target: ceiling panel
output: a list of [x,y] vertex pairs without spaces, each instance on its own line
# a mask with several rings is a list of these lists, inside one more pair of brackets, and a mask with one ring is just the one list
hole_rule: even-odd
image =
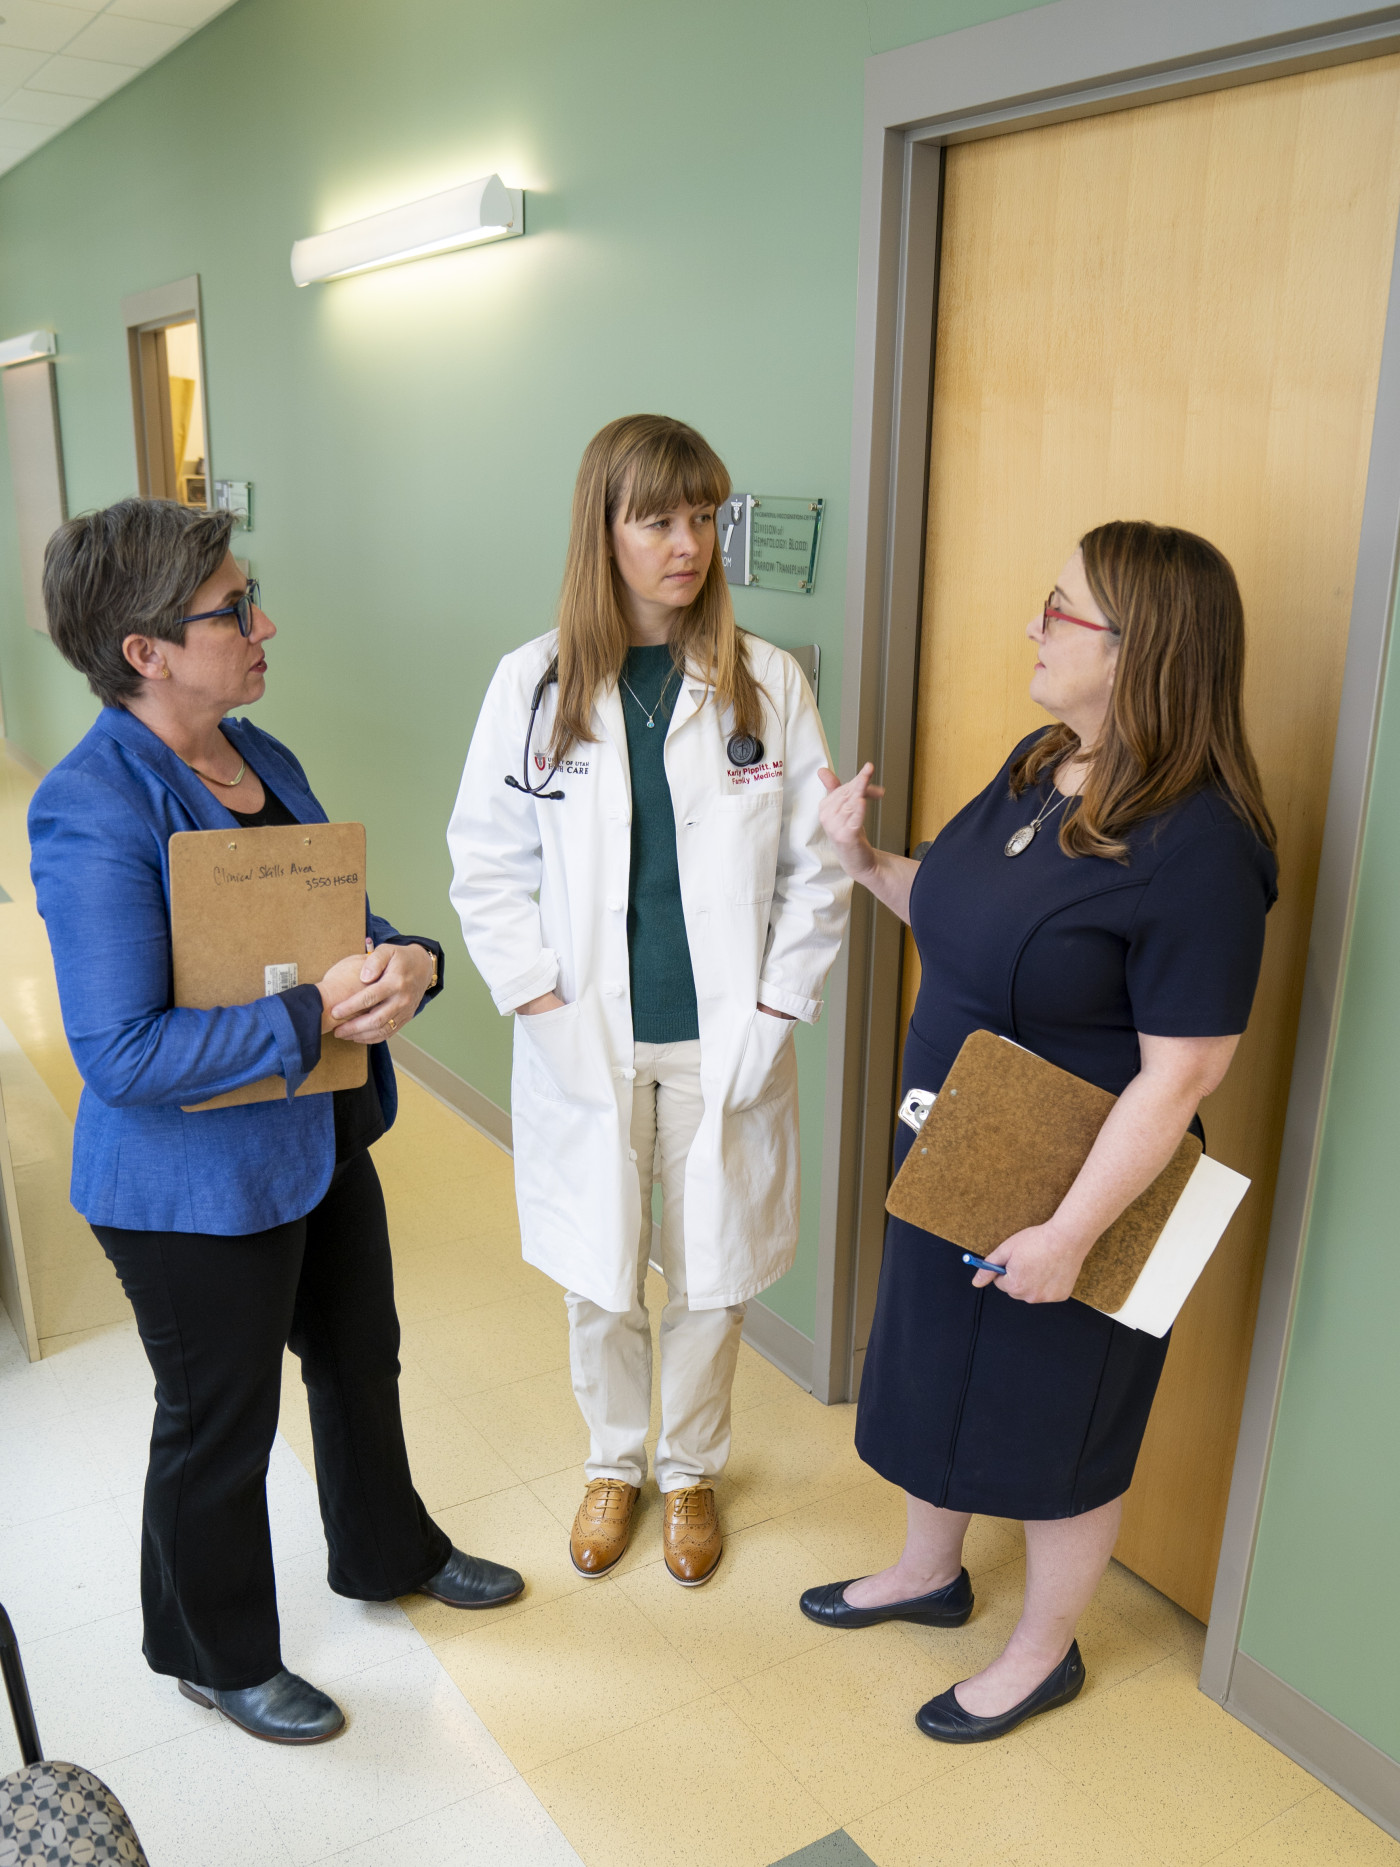
[[186,29],[107,13],[87,24],[65,49],[70,55],[140,68],[150,65],[168,52],[187,35]]
[[59,51],[98,15],[99,4],[83,7],[45,3],[41,0],[8,0],[3,9],[3,18],[0,22],[0,45],[20,47],[47,53]]
[[121,0],[63,3],[58,0],[0,0],[0,174],[6,171],[185,40],[189,35],[235,0]]

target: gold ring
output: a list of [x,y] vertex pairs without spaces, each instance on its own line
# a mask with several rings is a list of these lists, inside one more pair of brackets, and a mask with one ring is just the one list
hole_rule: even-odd
[[391,1016],[388,1020],[388,1029],[392,1032],[396,1029],[395,1021]]

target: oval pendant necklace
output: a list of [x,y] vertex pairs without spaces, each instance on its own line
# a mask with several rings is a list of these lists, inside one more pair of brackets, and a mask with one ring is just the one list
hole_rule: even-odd
[[1067,795],[1055,793],[1053,802],[1048,800],[1033,820],[1016,831],[1004,845],[1004,855],[1009,858],[1017,857],[1030,846],[1040,828],[1056,810],[1069,801]]

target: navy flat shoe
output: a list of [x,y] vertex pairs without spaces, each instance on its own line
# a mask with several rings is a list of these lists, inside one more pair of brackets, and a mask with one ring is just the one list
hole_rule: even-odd
[[1063,1661],[1027,1697],[1002,1714],[984,1717],[969,1712],[955,1699],[955,1687],[927,1702],[916,1714],[915,1723],[925,1735],[944,1743],[973,1743],[987,1741],[1007,1734],[1030,1718],[1067,1703],[1076,1697],[1085,1683],[1085,1670],[1076,1640]]
[[258,1686],[226,1691],[192,1685],[180,1679],[179,1692],[196,1705],[215,1710],[255,1738],[283,1744],[309,1744],[322,1742],[339,1734],[345,1727],[344,1714],[335,1702],[300,1676],[283,1669]]
[[968,1573],[964,1567],[953,1582],[922,1596],[873,1608],[858,1608],[844,1601],[844,1592],[851,1581],[830,1583],[807,1590],[800,1598],[799,1607],[806,1617],[825,1626],[858,1629],[893,1620],[902,1620],[930,1626],[959,1627],[968,1620],[975,1602]]
[[454,1548],[446,1563],[416,1591],[457,1608],[476,1609],[501,1605],[519,1596],[525,1587],[522,1576],[512,1568],[469,1555]]

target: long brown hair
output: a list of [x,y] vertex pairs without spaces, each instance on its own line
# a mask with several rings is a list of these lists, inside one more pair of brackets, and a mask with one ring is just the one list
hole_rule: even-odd
[[[1243,606],[1233,568],[1218,549],[1194,533],[1149,523],[1118,521],[1091,530],[1079,543],[1093,598],[1121,638],[1111,704],[1099,739],[1092,749],[1083,791],[1062,822],[1058,840],[1065,853],[1127,861],[1126,831],[1206,788],[1217,790],[1271,852],[1277,840],[1245,729],[1242,698],[1245,651]],[[1062,723],[1047,730],[1012,767],[1011,788],[1015,795],[1081,749],[1077,734]]]
[[[730,494],[730,479],[724,464],[697,431],[669,417],[644,414],[618,418],[598,432],[584,450],[574,492],[571,528],[559,610],[558,672],[559,698],[550,743],[550,759],[563,760],[573,743],[593,741],[592,710],[600,691],[618,681],[629,648],[629,631],[621,599],[621,579],[611,552],[610,530],[617,517],[644,519],[671,511],[680,504],[721,506]],[[716,548],[698,594],[678,618],[669,643],[676,667],[706,681],[721,712],[732,711],[735,732],[757,736],[761,721],[759,690],[749,665],[745,640],[736,626],[720,550]]]

